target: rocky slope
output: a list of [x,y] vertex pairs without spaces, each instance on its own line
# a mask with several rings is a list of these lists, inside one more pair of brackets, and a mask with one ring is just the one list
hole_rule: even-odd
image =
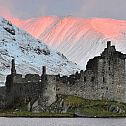
[[59,74],[57,73],[64,74],[71,74],[76,71],[79,70],[79,67],[75,64],[67,60],[67,58],[62,54],[53,49],[48,48],[44,43],[34,38],[29,34],[13,25],[8,21],[0,17],[0,79],[1,83],[6,80],[5,79],[6,75],[10,73],[11,62],[12,58],[15,58],[16,62],[16,68],[18,73],[26,74],[29,73],[36,73],[41,74],[41,69],[43,65],[47,66],[47,73],[52,74]]

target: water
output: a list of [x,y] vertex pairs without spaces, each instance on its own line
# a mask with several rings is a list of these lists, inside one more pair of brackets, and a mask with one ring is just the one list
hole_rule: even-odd
[[115,119],[107,118],[109,119],[105,118],[0,118],[0,126],[126,126],[126,118],[117,118],[119,119],[113,118]]

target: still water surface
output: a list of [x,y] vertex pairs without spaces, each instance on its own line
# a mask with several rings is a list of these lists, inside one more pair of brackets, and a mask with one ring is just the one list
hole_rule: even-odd
[[0,118],[0,126],[126,126],[126,118],[110,119],[111,118],[106,119],[108,118]]

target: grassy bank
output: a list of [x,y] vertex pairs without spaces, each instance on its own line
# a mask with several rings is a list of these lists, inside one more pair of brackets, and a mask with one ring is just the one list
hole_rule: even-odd
[[22,112],[10,112],[0,113],[0,117],[37,117],[35,118],[40,117],[73,117],[73,114],[69,113],[46,113],[48,112],[40,113],[42,112],[38,113],[36,113],[24,111]]
[[[67,96],[64,98],[65,104],[66,104],[70,106],[68,110],[68,112],[76,113],[81,116],[90,117],[122,117],[126,116],[126,104],[124,103],[117,102],[113,101],[101,100],[89,100],[73,96]],[[118,107],[119,111],[113,110]]]
[[[65,107],[67,107],[67,113],[62,113],[46,112],[42,112],[38,113],[28,112],[26,106],[23,106],[18,109],[21,111],[16,111],[13,109],[5,110],[0,112],[0,116],[3,117],[79,117],[77,116],[84,117],[126,117],[126,105],[125,103],[121,103],[113,101],[101,100],[89,100],[74,96],[63,96],[64,104]],[[118,111],[116,110],[118,107]]]

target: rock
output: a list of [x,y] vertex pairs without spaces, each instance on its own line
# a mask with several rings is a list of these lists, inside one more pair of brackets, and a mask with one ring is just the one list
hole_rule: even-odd
[[116,113],[124,113],[125,111],[126,110],[122,110],[119,106],[115,105],[110,105],[108,110],[111,112]]

